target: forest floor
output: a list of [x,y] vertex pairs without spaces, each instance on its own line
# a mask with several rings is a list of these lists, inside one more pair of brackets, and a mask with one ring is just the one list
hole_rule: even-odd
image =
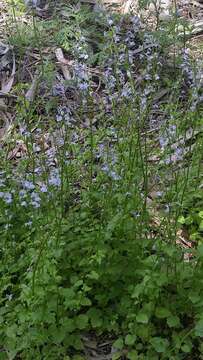
[[0,0],[0,206],[1,262],[0,359],[67,359],[81,360],[130,359],[134,360],[183,359],[203,359],[203,315],[202,311],[203,277],[203,181],[202,163],[203,145],[203,45],[201,4],[180,2],[170,21],[160,21],[159,13],[153,14],[142,9],[143,20],[130,8],[130,13],[123,13],[123,8],[95,7],[95,2],[51,2],[35,9],[27,8],[21,0],[5,1]]

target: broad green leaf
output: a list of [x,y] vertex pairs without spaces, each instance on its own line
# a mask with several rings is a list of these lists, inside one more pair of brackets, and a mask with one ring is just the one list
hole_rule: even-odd
[[118,338],[113,344],[113,348],[114,347],[119,350],[122,350],[124,345],[123,340],[122,338]]
[[198,213],[199,217],[203,219],[203,211],[201,211]]
[[73,337],[75,338],[74,339],[72,345],[75,349],[79,351],[79,350],[83,350],[84,346],[83,343],[78,335],[77,335]]
[[184,216],[180,216],[178,219],[178,223],[183,224],[185,223],[185,219]]
[[74,355],[72,359],[73,360],[84,360],[86,359],[82,356],[78,354],[76,355]]
[[136,320],[138,323],[147,324],[149,320],[149,318],[147,314],[143,312],[141,312],[136,316]]
[[76,325],[78,329],[82,329],[81,330],[86,328],[88,324],[88,320],[89,320],[87,315],[83,314],[80,314],[76,319]]
[[[140,339],[142,339],[144,341],[148,341],[148,339],[150,335],[150,327],[148,326],[145,325],[147,324],[139,324],[139,326],[137,328],[136,332]],[[137,350],[137,345],[136,348]]]
[[192,303],[195,304],[200,300],[201,300],[200,295],[194,291],[194,293],[192,293],[188,296]]
[[171,313],[170,312],[167,308],[161,307],[157,307],[155,313],[156,317],[161,319],[164,318],[162,319],[169,317]]
[[133,299],[136,298],[138,298],[141,293],[142,293],[144,286],[143,284],[140,284],[136,285],[131,296]]
[[202,220],[199,225],[199,230],[202,231],[203,231],[203,220]]
[[55,325],[51,325],[49,329],[51,335],[53,339],[53,342],[59,344],[62,342],[66,335],[65,331],[64,333],[64,328],[63,326],[59,327],[58,327]]
[[203,244],[200,244],[197,248],[197,252],[199,256],[199,257],[203,257]]
[[172,334],[172,340],[174,344],[174,348],[178,350],[180,349],[182,344],[182,339],[180,334],[180,337],[176,331],[175,330]]
[[129,360],[138,360],[138,354],[136,350],[130,350],[132,351],[128,352],[127,357]]
[[102,319],[102,315],[101,311],[96,309],[97,308],[90,308],[87,313],[90,319],[92,327],[94,328],[98,328],[102,326],[103,321]]
[[75,297],[75,293],[73,289],[74,288],[63,288],[65,289],[61,289],[61,291],[64,297],[66,298],[73,299]]
[[115,228],[116,227],[119,222],[120,224],[121,214],[119,213],[117,213],[109,222],[107,226],[107,233],[112,233]]
[[18,325],[14,324],[9,327],[8,326],[6,330],[6,334],[9,338],[13,338],[14,339],[16,337],[17,333],[17,326]]
[[91,306],[92,304],[90,299],[86,297],[85,297],[83,298],[82,298],[80,303],[82,304],[80,305],[87,306]]
[[83,280],[77,280],[79,281],[75,281],[77,282],[73,284],[74,286],[74,288],[80,288],[83,284]]
[[181,350],[186,353],[190,353],[192,347],[188,344],[185,344],[181,346]]
[[128,334],[127,336],[126,334],[125,340],[125,344],[129,346],[135,345],[134,344],[136,340],[136,335],[134,335]]
[[168,283],[168,278],[166,274],[164,273],[160,273],[158,277],[156,278],[156,282],[158,286],[163,286],[163,285]]
[[76,328],[74,320],[70,318],[65,318],[62,323],[66,333],[70,333],[74,331]]
[[155,337],[151,339],[150,342],[154,348],[156,352],[160,353],[164,353],[167,349],[169,344],[167,339],[166,339],[159,337]]
[[99,278],[99,274],[95,271],[94,270],[90,272],[91,273],[87,275],[88,278],[94,280],[98,280]]
[[185,224],[187,225],[191,225],[193,223],[193,219],[192,216],[187,216],[185,220]]
[[170,328],[179,326],[180,325],[180,321],[178,316],[174,316],[172,315],[167,318],[167,323]]
[[122,353],[121,352],[117,352],[113,354],[112,359],[113,360],[117,360],[121,358],[122,357]]
[[195,329],[195,336],[202,337],[203,337],[203,319],[199,320],[196,324]]

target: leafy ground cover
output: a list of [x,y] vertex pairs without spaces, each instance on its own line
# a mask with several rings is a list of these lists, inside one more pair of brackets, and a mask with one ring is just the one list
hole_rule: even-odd
[[156,26],[148,28],[136,15],[124,15],[77,4],[58,3],[52,8],[29,10],[20,1],[6,4],[3,41],[0,46],[1,85],[0,100],[1,125],[0,170],[1,296],[0,313],[0,359],[114,359],[171,359],[203,359],[203,246],[202,239],[203,223],[202,190],[202,63],[191,56],[187,36],[179,31],[188,25],[175,17],[168,23],[156,22]]

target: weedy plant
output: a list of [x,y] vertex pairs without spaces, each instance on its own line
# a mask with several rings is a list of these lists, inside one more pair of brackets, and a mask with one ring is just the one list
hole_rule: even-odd
[[[137,16],[122,16],[97,13],[88,12],[82,8],[64,10],[69,23],[53,37],[73,61],[70,80],[63,81],[58,76],[52,57],[44,56],[42,44],[39,48],[40,83],[38,89],[39,97],[31,103],[24,96],[27,84],[21,84],[14,88],[18,94],[12,142],[8,138],[0,150],[1,162],[0,184],[1,280],[0,331],[1,359],[86,359],[84,337],[107,338],[111,344],[112,359],[179,359],[202,359],[203,316],[202,307],[203,284],[202,203],[201,185],[202,121],[201,103],[202,98],[199,68],[191,63],[184,41],[182,49],[167,63],[165,55],[170,44],[164,45],[157,32],[143,31]],[[179,231],[185,224],[190,227],[188,234],[192,247],[184,247],[179,238]],[[100,25],[96,39],[101,38],[101,44],[95,47],[88,32],[88,23],[95,29]],[[24,153],[19,161],[14,161],[13,143],[24,145]],[[41,39],[35,19],[32,23],[35,39]]]

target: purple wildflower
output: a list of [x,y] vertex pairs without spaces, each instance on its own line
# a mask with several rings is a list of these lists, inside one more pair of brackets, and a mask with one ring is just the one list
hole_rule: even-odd
[[32,190],[36,187],[35,186],[31,181],[26,180],[22,182],[23,189],[24,188],[28,190]]
[[51,172],[49,180],[48,179],[49,185],[51,185],[57,187],[59,187],[61,185],[61,181],[60,177],[59,172],[57,169],[53,169],[55,170],[51,170],[53,171]]
[[159,142],[162,149],[163,149],[168,145],[169,141],[169,139],[163,136],[162,135],[159,139]]
[[13,198],[12,200],[12,194],[8,192],[0,192],[0,198],[2,198],[6,203],[7,204],[13,203],[12,202]]
[[40,187],[40,191],[43,193],[46,193],[48,190],[46,185],[44,184],[43,183]]
[[80,83],[79,84],[79,89],[83,91],[89,90],[88,89],[89,86],[87,82],[82,82]]
[[39,208],[40,206],[40,200],[41,200],[38,193],[34,192],[32,192],[31,197],[31,205],[36,208]]

